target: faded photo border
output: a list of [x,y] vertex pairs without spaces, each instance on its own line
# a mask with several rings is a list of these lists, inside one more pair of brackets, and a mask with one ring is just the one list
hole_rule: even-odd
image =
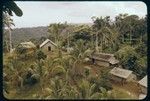
[[[90,4],[91,2],[108,2],[108,3],[109,4],[105,3],[104,7],[105,6],[109,6],[112,4],[110,3],[109,2],[115,2],[113,3],[119,2],[131,2],[131,1],[78,1],[74,0],[68,1],[45,1],[35,0],[37,1],[14,1],[16,3],[11,5],[12,1],[6,0],[7,1],[2,1],[1,5],[2,10],[1,17],[1,38],[0,36],[1,44],[0,43],[1,51],[1,70],[0,68],[1,80],[2,82],[0,83],[1,85],[1,97],[0,99],[5,100],[55,100],[57,99],[16,99],[14,98],[10,99],[5,96],[4,97],[3,90],[4,85],[3,82],[4,77],[3,68],[4,64],[3,59],[4,59],[3,50],[3,32],[4,34],[3,25],[3,12],[5,9],[7,13],[8,12],[9,15],[13,15],[12,18],[13,19],[16,26],[13,26],[12,29],[18,28],[31,27],[31,28],[39,25],[40,26],[47,26],[51,23],[57,23],[55,22],[58,16],[55,16],[58,14],[55,12],[61,10],[61,12],[65,12],[65,13],[61,15],[65,15],[61,19],[57,20],[58,23],[67,21],[71,23],[80,23],[82,24],[87,22],[91,24],[92,20],[91,21],[91,22],[85,17],[84,16],[98,16],[96,17],[103,16],[110,16],[111,14],[111,13],[108,13],[112,11],[112,12],[116,13],[116,15],[112,15],[111,18],[113,18],[118,14],[121,13],[121,10],[124,12],[128,11],[132,9],[124,9],[125,8],[130,6],[132,8],[132,7],[136,9],[136,6],[132,5],[124,5],[124,8],[122,9],[120,9],[116,8],[116,9],[117,13],[108,7],[108,8],[101,7],[100,10],[98,10],[94,12],[89,10],[90,8],[93,9],[93,7],[95,7],[95,9],[99,9],[94,6],[90,6]],[[149,80],[149,75],[150,71],[149,66],[149,38],[150,34],[149,21],[150,23],[149,17],[150,7],[149,9],[150,2],[147,0],[143,1],[132,1],[134,2],[139,2],[144,3],[145,7],[146,5],[147,19],[147,81],[150,81]],[[23,20],[24,13],[23,9],[24,10],[28,11],[29,9],[33,9],[33,7],[23,7],[24,3],[25,2],[26,2],[26,5],[29,5],[28,2],[32,2],[31,4],[35,2],[39,2],[47,4],[45,6],[41,5],[43,8],[41,6],[41,11],[40,9],[39,12],[36,12],[33,14],[30,12],[27,13],[32,15],[30,18],[28,15],[25,15],[25,20]],[[65,5],[59,5],[57,6],[53,4],[49,5],[52,7],[54,7],[55,11],[53,13],[52,9],[51,11],[55,17],[56,18],[50,17],[50,15],[43,12],[41,12],[45,10],[49,10],[48,7],[49,6],[48,2],[64,2],[64,4]],[[84,6],[88,6],[88,7],[81,9],[78,9],[78,6],[79,5],[74,5],[74,2],[88,2],[89,4]],[[73,12],[65,10],[68,9],[67,6],[63,6],[66,5],[67,5],[74,8],[79,10],[76,10]],[[149,94],[149,82],[148,83],[147,94],[146,98],[143,99],[146,100],[150,99]],[[45,14],[46,16],[44,17],[45,21],[40,21],[38,20],[42,20],[38,15],[38,13],[42,16]],[[98,15],[95,14],[99,12],[103,12],[104,15]],[[48,50],[52,51],[53,47],[48,47]],[[71,99],[63,99],[64,100],[79,100],[77,99],[73,99],[69,98]],[[66,2],[72,2],[72,5],[67,4]],[[139,12],[143,13],[142,10],[140,11],[134,11],[136,12],[135,14]],[[67,19],[68,14],[73,16]],[[40,7],[36,6],[34,8],[38,10]],[[61,7],[65,7],[67,8],[61,9],[57,9]],[[6,9],[2,7],[5,6],[9,8],[7,9]],[[28,20],[32,22],[33,23],[28,23],[27,19]],[[126,99],[129,100],[136,100],[136,99]],[[70,22],[72,18],[74,22]],[[94,64],[95,60],[92,60],[92,61]],[[108,99],[111,100],[117,100],[115,99]],[[116,99],[119,100],[125,100],[123,99]],[[79,20],[80,16],[82,20]],[[41,46],[35,46],[39,48]],[[113,7],[117,6],[114,4]],[[20,4],[22,7],[22,8],[19,6]],[[88,12],[87,14],[85,11],[85,10]],[[36,18],[32,16],[37,16]],[[57,100],[63,100],[61,99],[61,98]],[[121,8],[123,5],[120,5]],[[91,100],[96,100],[94,99],[90,99]],[[131,11],[131,15],[132,15],[132,11]],[[54,44],[55,47],[55,43],[51,43]],[[88,99],[84,99],[84,100],[88,100]],[[103,99],[99,99],[97,100],[101,100]],[[92,15],[88,14],[91,13]],[[84,17],[82,18],[81,16],[83,16]],[[11,77],[11,75],[8,76]],[[46,90],[49,91],[49,90],[50,89]],[[90,17],[88,18],[91,19]],[[37,20],[38,22],[35,21]],[[38,5],[40,6],[40,4]],[[132,10],[134,10],[133,8]],[[20,18],[20,22],[19,20]],[[79,37],[81,37],[80,35]],[[61,40],[60,38],[59,40]],[[91,58],[93,59],[93,57]],[[45,3],[46,2],[48,3]],[[9,10],[10,9],[12,10]],[[117,10],[118,9],[118,12]],[[81,11],[81,14],[80,13]],[[83,14],[84,13],[86,14]],[[66,20],[63,20],[64,19]]]

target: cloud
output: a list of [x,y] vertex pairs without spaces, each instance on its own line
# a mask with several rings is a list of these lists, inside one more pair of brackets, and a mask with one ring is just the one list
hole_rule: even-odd
[[143,2],[112,2],[108,1],[106,2],[102,1],[92,2],[84,1],[80,2],[74,1],[51,1],[42,1],[44,2],[38,1],[34,2],[28,1],[20,1],[22,2],[16,1],[17,5],[22,9],[24,14],[23,15],[22,17],[18,17],[14,16],[13,18],[16,25],[16,27],[24,27],[37,26],[48,25],[49,23],[60,22],[69,21],[67,22],[74,23],[87,22],[87,23],[92,21],[91,18],[93,16],[101,16],[106,17],[104,16],[109,16],[112,18],[121,13],[124,13],[135,14],[142,17],[143,16],[147,15],[146,6]]

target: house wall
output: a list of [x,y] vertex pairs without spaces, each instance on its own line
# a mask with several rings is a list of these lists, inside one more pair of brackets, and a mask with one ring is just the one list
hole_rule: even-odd
[[100,60],[95,60],[95,62],[97,65],[102,66],[109,67],[109,63],[108,62],[98,61]]
[[116,75],[111,75],[111,78],[110,76],[111,80],[118,82],[121,82],[125,79],[115,76]]
[[136,75],[132,74],[131,73],[127,79],[127,81],[137,80],[136,79]]
[[146,94],[147,94],[147,87],[145,87],[141,85],[140,84],[141,93]]
[[43,50],[41,51],[48,52],[49,52],[48,49],[49,45],[51,47],[51,51],[54,51],[56,48],[56,46],[55,46],[49,42],[48,43],[44,45],[41,49]]
[[120,81],[128,82],[134,80],[138,79],[136,77],[136,75],[132,74],[129,75],[128,78],[125,79],[125,78],[118,77],[114,75],[111,74],[112,81],[113,80],[121,82]]

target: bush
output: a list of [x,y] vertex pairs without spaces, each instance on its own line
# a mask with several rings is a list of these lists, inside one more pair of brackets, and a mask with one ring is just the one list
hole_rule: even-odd
[[137,58],[136,64],[136,68],[137,66],[136,71],[140,76],[140,77],[144,77],[147,73],[147,56],[143,56],[145,57],[142,57],[138,59]]
[[25,54],[27,51],[27,49],[23,47],[17,47],[16,50],[17,53],[21,54]]
[[43,59],[44,60],[47,56],[40,50],[39,49],[36,53],[36,59],[40,60]]
[[102,87],[106,89],[107,90],[111,90],[112,89],[112,85],[109,79],[110,75],[109,76],[109,71],[103,71],[99,76],[98,74],[98,79],[96,81],[97,87],[98,89],[96,90],[101,90],[98,88]]
[[61,75],[65,73],[66,72],[64,68],[61,66],[56,66],[58,67],[54,67],[52,70],[52,74],[55,75]]
[[95,83],[97,81],[97,77],[91,75],[88,77],[88,81],[91,83]]
[[38,74],[33,74],[30,79],[30,83],[33,84],[34,84],[40,81],[40,75]]
[[24,84],[33,85],[39,82],[40,80],[40,75],[38,74],[33,74],[29,72],[28,71],[28,75],[27,73],[25,80],[24,78]]
[[125,67],[127,69],[135,70],[134,69],[136,60],[139,58],[139,55],[138,55],[133,47],[126,45],[128,46],[125,46],[116,52],[115,55],[120,61],[124,68]]
[[142,43],[140,43],[135,47],[135,51],[141,55],[139,56],[147,56],[147,48],[146,44]]

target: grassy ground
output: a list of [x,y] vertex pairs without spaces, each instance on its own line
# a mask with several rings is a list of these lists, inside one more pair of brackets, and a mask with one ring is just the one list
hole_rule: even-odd
[[115,93],[115,99],[138,99],[138,97],[133,93],[128,90],[118,86],[113,86],[113,90],[112,91],[114,95]]
[[139,91],[139,86],[138,88],[137,83],[133,82],[129,82],[123,85],[120,85],[122,84],[112,82],[113,86],[113,88],[115,88],[119,89],[120,88],[130,93],[130,95],[131,95],[136,98],[138,98],[138,96],[140,92]]
[[41,91],[40,86],[41,85],[37,84],[31,87],[25,87],[25,89],[21,90],[17,90],[15,89],[11,90],[10,94],[4,96],[8,99],[26,99],[37,98],[34,96],[40,96]]

